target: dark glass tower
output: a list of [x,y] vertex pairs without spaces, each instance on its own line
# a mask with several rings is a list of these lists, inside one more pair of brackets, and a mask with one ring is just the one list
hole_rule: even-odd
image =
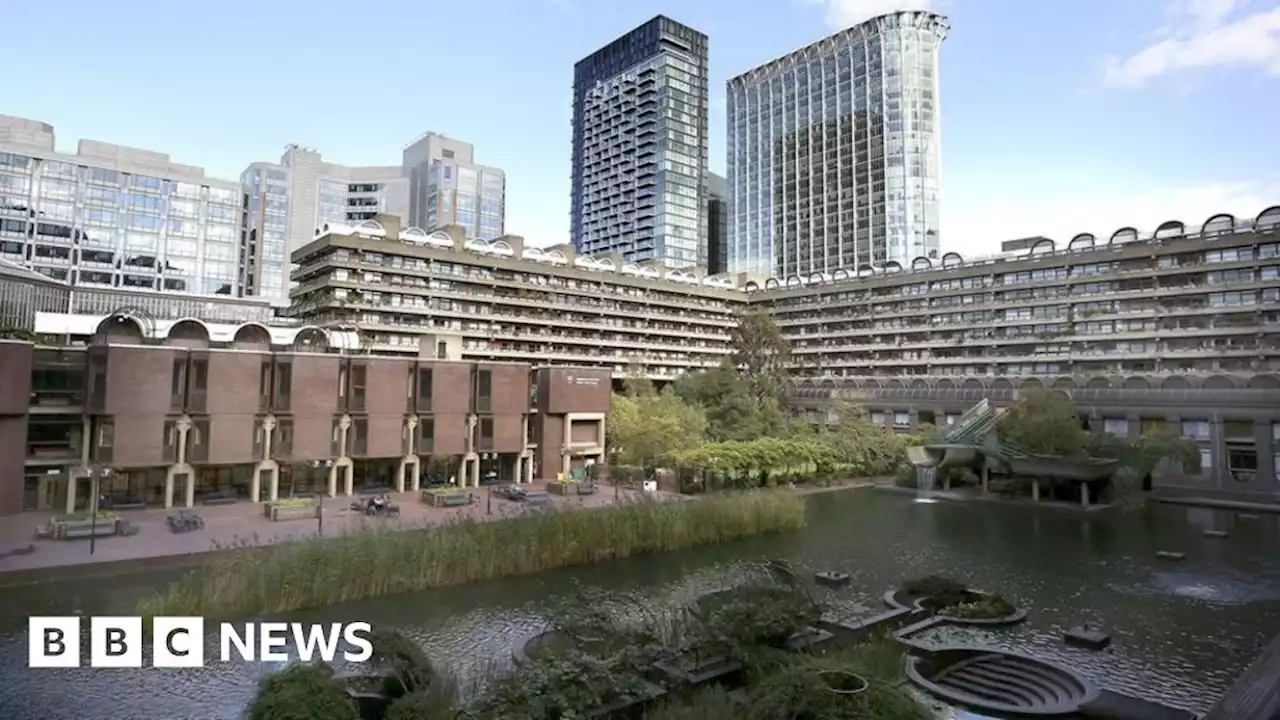
[[656,260],[673,267],[699,266],[707,262],[704,176],[708,160],[708,127],[707,36],[660,15],[575,64],[572,157],[571,240],[576,250],[586,253],[617,252],[630,261]]

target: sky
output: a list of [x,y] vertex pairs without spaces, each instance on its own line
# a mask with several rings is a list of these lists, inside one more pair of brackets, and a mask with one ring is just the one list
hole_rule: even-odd
[[876,14],[904,9],[930,9],[949,16],[952,28],[941,54],[942,246],[970,257],[997,252],[1001,240],[1040,235],[1064,241],[1081,231],[1104,235],[1128,224],[1147,232],[1168,218],[1196,224],[1221,211],[1248,218],[1280,200],[1280,0],[789,0],[449,0],[307,0],[113,0],[0,0],[9,63],[0,112],[54,124],[63,152],[84,137],[169,153],[176,162],[204,167],[211,176],[234,178],[252,161],[276,161],[288,142],[316,148],[331,162],[355,165],[399,165],[402,148],[428,129],[474,143],[478,162],[503,168],[508,178],[507,231],[540,245],[568,242],[572,68],[575,62],[659,12],[710,35],[710,166],[725,172],[725,80]]

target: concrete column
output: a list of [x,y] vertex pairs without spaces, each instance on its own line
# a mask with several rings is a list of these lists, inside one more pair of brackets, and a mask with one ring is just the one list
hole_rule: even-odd
[[354,495],[354,464],[349,464],[343,465],[341,469],[344,479],[344,493],[347,497]]
[[513,482],[516,484],[522,484],[524,476],[523,465],[525,463],[525,459],[522,455],[518,455],[515,459],[515,462],[513,476]]
[[478,488],[480,484],[480,459],[476,457],[471,459],[470,475],[471,473],[471,486]]
[[407,468],[407,462],[402,459],[398,467],[395,486],[397,493],[402,493],[405,489],[406,472]]
[[165,479],[164,500],[164,506],[166,510],[172,508],[174,503],[174,495],[175,491],[174,482],[174,473],[172,467],[167,470]]
[[564,479],[568,481],[571,468],[571,457],[568,451],[562,451],[561,460],[561,468],[560,472],[563,473]]
[[1032,494],[1033,502],[1040,502],[1040,481],[1037,479],[1033,479],[1032,484]]
[[251,477],[250,490],[250,499],[252,503],[258,503],[261,493],[261,478],[262,468],[255,466],[254,470]]
[[279,498],[280,474],[280,470],[278,467],[271,473],[268,491],[268,500],[271,502],[276,502]]
[[1258,477],[1258,487],[1262,489],[1274,492],[1280,487],[1280,469],[1275,466],[1275,454],[1280,451],[1276,446],[1273,436],[1272,422],[1268,420],[1260,420],[1255,422],[1255,446],[1257,455]]
[[185,496],[184,500],[186,508],[193,508],[195,504],[195,499],[194,495],[195,487],[195,473],[193,471],[184,473],[187,479],[185,485]]
[[420,491],[421,469],[422,464],[421,460],[412,463],[411,478],[411,491],[416,494]]
[[73,514],[75,511],[75,502],[78,485],[78,478],[73,469],[69,468],[67,471],[67,486],[66,509],[66,514]]
[[337,493],[337,480],[338,466],[334,465],[328,468],[326,473],[327,487],[327,496],[331,498],[336,497]]
[[1082,507],[1087,508],[1090,506],[1088,486],[1087,482],[1081,482],[1080,485],[1081,503]]
[[986,464],[985,459],[981,471],[981,486],[982,494],[985,495],[989,493],[989,469]]

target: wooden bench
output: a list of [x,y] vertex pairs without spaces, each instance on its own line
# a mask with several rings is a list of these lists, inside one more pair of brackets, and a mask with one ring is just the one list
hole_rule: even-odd
[[123,503],[112,503],[111,509],[116,510],[138,510],[146,508],[146,502],[125,502]]
[[219,496],[206,497],[201,500],[201,504],[207,506],[217,506],[234,504],[238,502],[238,498],[219,495]]

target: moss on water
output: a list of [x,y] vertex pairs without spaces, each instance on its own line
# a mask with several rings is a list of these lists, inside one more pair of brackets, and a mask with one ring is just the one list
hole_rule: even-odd
[[223,619],[300,610],[333,604],[487,580],[640,555],[668,552],[801,528],[806,524],[805,499],[790,493],[752,492],[722,495],[684,502],[637,501],[591,509],[550,511],[497,521],[460,520],[417,532],[399,531],[372,526],[345,535],[279,544],[266,549],[249,547],[230,550],[207,566],[138,603],[137,612],[143,616],[200,616]]

